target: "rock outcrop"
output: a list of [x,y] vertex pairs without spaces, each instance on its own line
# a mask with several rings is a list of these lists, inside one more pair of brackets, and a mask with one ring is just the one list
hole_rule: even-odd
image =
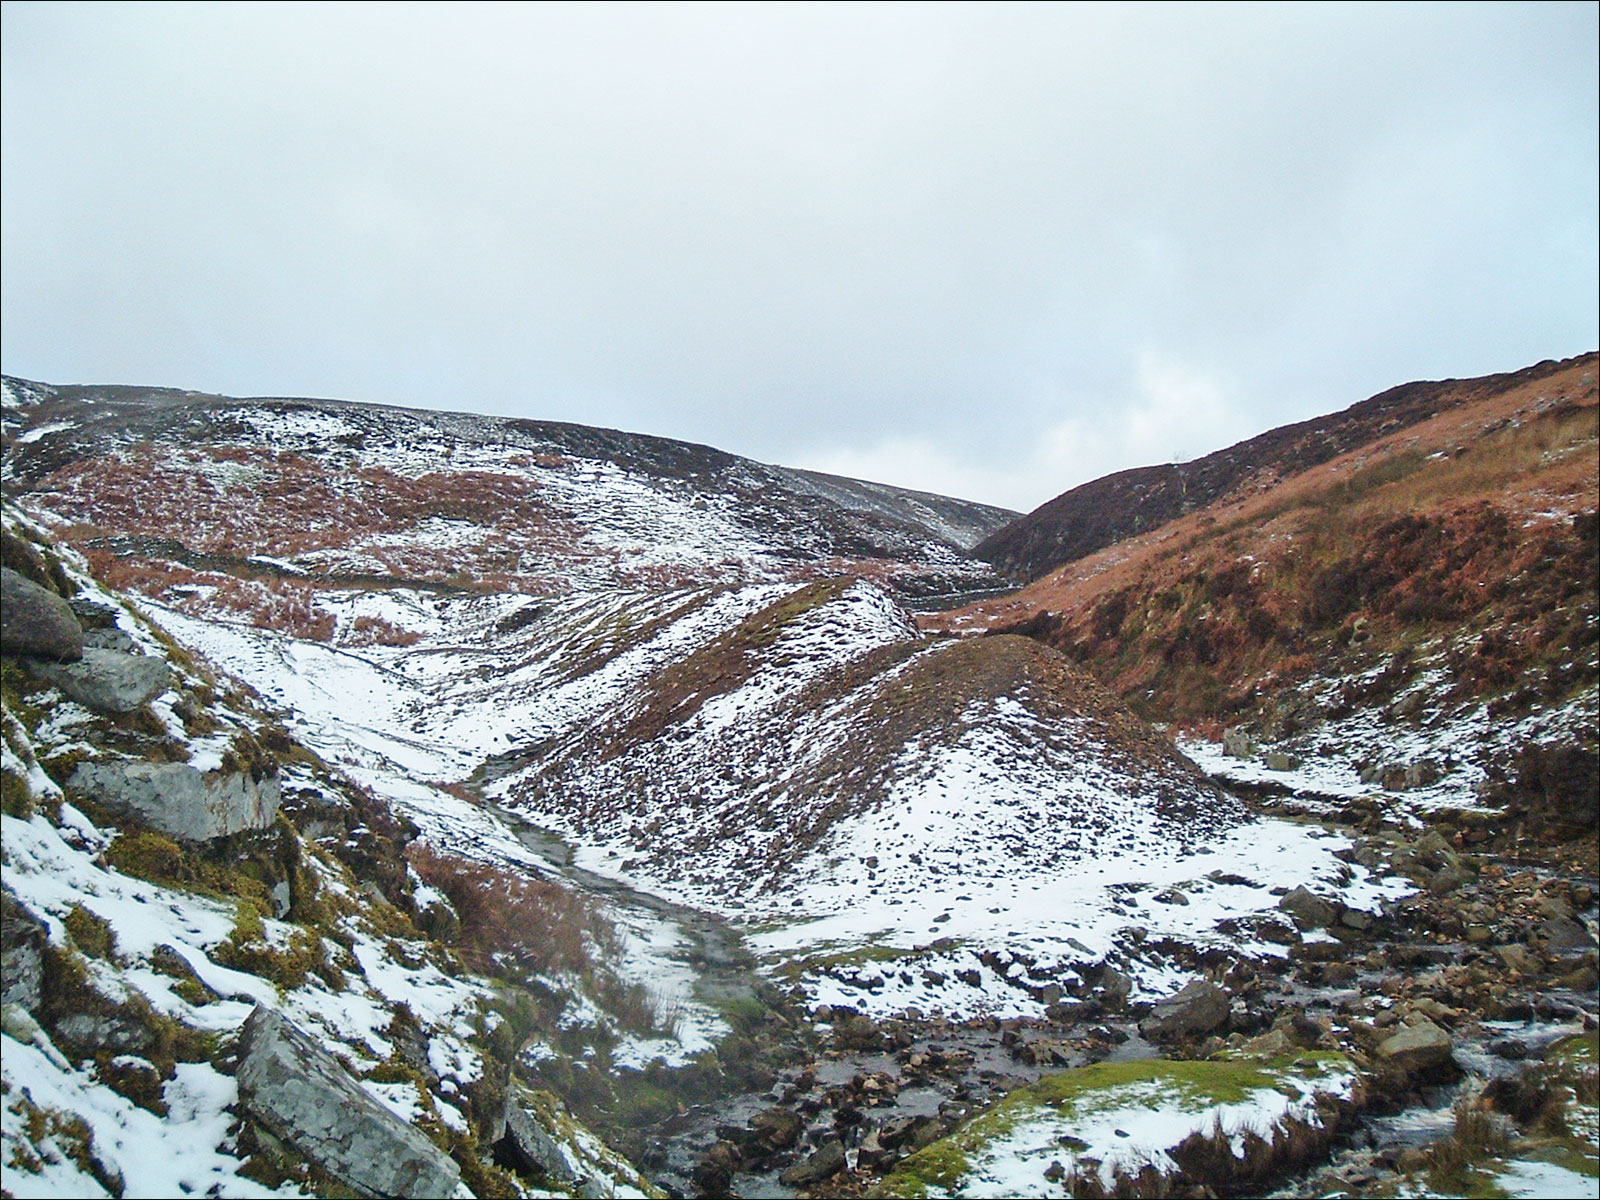
[[459,1180],[459,1167],[429,1140],[367,1094],[334,1057],[277,1012],[257,1006],[241,1032],[238,1083],[244,1111],[306,1158],[360,1195],[376,1197],[443,1197],[452,1194]]
[[3,962],[0,966],[0,1004],[20,1006],[31,1013],[39,1007],[44,976],[43,952],[48,939],[43,924],[8,892],[0,893],[0,944],[3,948]]
[[71,776],[71,786],[114,812],[130,815],[160,832],[191,841],[202,841],[270,826],[278,814],[280,795],[278,776],[269,774],[258,781],[245,772],[204,773],[187,764],[138,761],[82,762]]
[[62,662],[74,662],[83,655],[83,631],[67,600],[9,568],[0,568],[0,651],[11,654],[25,654]]
[[99,712],[111,714],[131,712],[171,688],[172,674],[166,662],[158,658],[92,647],[83,648],[81,631],[79,661],[67,663],[32,660],[31,671],[39,678],[56,686],[71,699]]

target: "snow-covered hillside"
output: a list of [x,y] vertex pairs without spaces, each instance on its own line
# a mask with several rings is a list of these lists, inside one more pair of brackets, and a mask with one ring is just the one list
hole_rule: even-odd
[[336,585],[395,579],[552,595],[617,584],[649,587],[811,577],[847,571],[875,575],[910,595],[958,591],[1003,583],[964,549],[1015,515],[989,506],[760,464],[703,446],[579,426],[310,400],[241,400],[137,389],[55,387],[5,380],[6,479],[61,526],[75,525],[78,540],[144,560],[147,587],[161,586],[192,608],[195,595],[243,614],[271,615],[272,601],[301,596],[308,581]]
[[297,713],[295,733],[409,814],[433,841],[491,855],[504,827],[439,785],[470,781],[495,802],[561,839],[556,860],[742,925],[774,977],[799,979],[816,1002],[850,1001],[885,1014],[910,1007],[961,1014],[1042,1014],[1048,989],[1113,964],[1152,997],[1181,985],[1193,969],[1180,954],[1144,949],[1134,937],[1276,955],[1277,895],[1307,883],[1338,891],[1349,905],[1373,910],[1398,891],[1335,856],[1347,843],[1310,826],[1252,818],[1053,653],[1023,639],[927,640],[886,593],[867,583],[833,582],[664,593],[609,593],[547,605],[515,597],[458,598],[437,605],[399,598],[384,612],[420,638],[406,645],[336,648],[155,609],[166,628]]

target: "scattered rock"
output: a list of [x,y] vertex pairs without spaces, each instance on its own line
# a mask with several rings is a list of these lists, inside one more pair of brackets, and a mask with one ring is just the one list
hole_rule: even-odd
[[1298,757],[1279,751],[1269,751],[1263,757],[1263,763],[1268,769],[1282,772],[1293,771],[1300,767],[1301,761]]
[[1335,904],[1318,896],[1302,885],[1296,887],[1281,898],[1277,907],[1292,916],[1306,928],[1326,928],[1338,920],[1339,910]]
[[278,776],[269,774],[259,781],[242,772],[204,774],[188,764],[140,762],[86,762],[79,764],[70,779],[70,785],[112,811],[130,814],[163,833],[193,841],[203,841],[247,830],[268,828],[276,818],[280,797]]
[[91,633],[115,629],[118,614],[116,609],[87,596],[77,596],[68,601],[71,610],[85,633],[86,642]]
[[1408,790],[1430,786],[1440,778],[1439,767],[1429,759],[1422,759],[1408,765],[1404,770],[1403,779],[1404,788]]
[[118,628],[88,629],[84,634],[84,648],[104,649],[125,654],[139,654],[138,644],[132,635]]
[[1172,996],[1157,1002],[1151,1013],[1139,1026],[1141,1034],[1148,1038],[1159,1039],[1201,1035],[1216,1029],[1228,1018],[1231,1003],[1228,995],[1221,987],[1202,979],[1196,979]]
[[1372,926],[1374,919],[1372,914],[1363,910],[1352,908],[1344,908],[1340,914],[1339,922],[1342,926],[1356,930],[1367,930]]
[[838,1048],[874,1051],[883,1049],[883,1035],[881,1029],[871,1018],[858,1014],[836,1016],[833,1032],[833,1039]]
[[1596,949],[1596,940],[1582,924],[1569,917],[1557,916],[1543,922],[1539,931],[1545,939],[1545,952],[1554,958],[1565,958],[1579,956]]
[[1223,734],[1223,745],[1225,753],[1233,758],[1248,759],[1253,758],[1258,746],[1256,740],[1241,726],[1234,726],[1226,729]]
[[259,1005],[247,1020],[240,1034],[240,1057],[237,1075],[241,1104],[247,1113],[309,1160],[363,1196],[438,1197],[453,1194],[459,1179],[459,1168],[429,1140],[367,1094],[335,1058],[282,1016]]
[[795,1145],[804,1129],[804,1121],[795,1113],[783,1107],[774,1107],[762,1111],[749,1120],[749,1126],[760,1147],[768,1153],[774,1153]]
[[166,662],[158,658],[90,647],[82,649],[79,661],[67,663],[30,659],[29,668],[35,676],[59,688],[69,697],[96,711],[113,714],[131,712],[171,687],[171,672]]
[[1409,1074],[1431,1072],[1453,1063],[1453,1048],[1450,1034],[1425,1017],[1419,1017],[1413,1022],[1387,1038],[1377,1046],[1375,1053],[1379,1060],[1400,1068]]
[[1544,973],[1544,965],[1542,959],[1525,945],[1514,943],[1494,947],[1494,953],[1508,970],[1515,971],[1526,977],[1536,977]]
[[83,655],[83,631],[68,602],[58,595],[9,568],[0,568],[0,640],[0,651],[11,654],[34,655],[42,659],[70,662],[78,661]]
[[1390,719],[1401,719],[1413,716],[1421,711],[1427,701],[1427,692],[1419,688],[1409,692],[1398,698],[1389,705],[1386,712]]
[[1105,966],[1101,976],[1100,985],[1103,1003],[1108,1007],[1113,1008],[1119,1007],[1126,1003],[1132,993],[1133,983],[1131,977],[1111,966]]
[[780,1182],[789,1187],[807,1187],[829,1178],[845,1168],[846,1161],[843,1143],[837,1140],[830,1140],[809,1156],[782,1172]]

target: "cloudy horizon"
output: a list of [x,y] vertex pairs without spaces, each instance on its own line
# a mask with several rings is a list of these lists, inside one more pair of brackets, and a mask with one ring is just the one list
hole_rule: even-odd
[[1600,96],[1596,5],[573,6],[93,5],[4,3],[0,218],[4,371],[50,382],[133,383],[242,395],[305,395],[582,422],[701,442],[749,456],[1030,510],[1078,483],[1127,467],[1193,458],[1271,427],[1336,410],[1409,379],[1482,375],[1593,350],[1600,339]]

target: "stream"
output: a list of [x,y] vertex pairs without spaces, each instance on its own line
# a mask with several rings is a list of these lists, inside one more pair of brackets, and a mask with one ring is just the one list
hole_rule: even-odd
[[[870,1045],[854,1046],[826,1019],[807,1020],[787,1005],[788,1017],[762,1025],[763,1050],[775,1064],[767,1089],[739,1091],[687,1107],[641,1134],[640,1167],[670,1195],[795,1196],[811,1185],[782,1177],[823,1143],[841,1142],[847,1167],[868,1167],[881,1130],[948,1130],[1016,1088],[1048,1074],[1098,1061],[1157,1057],[1163,1050],[1141,1038],[1134,1014],[1107,1010],[1070,1025],[1022,1019],[964,1022],[890,1020],[878,1024]],[[1475,1097],[1490,1080],[1519,1072],[1552,1042],[1595,1026],[1598,1005],[1594,993],[1529,987],[1516,1019],[1465,1022],[1451,1031],[1460,1081],[1415,1091],[1385,1112],[1369,1110],[1339,1139],[1329,1157],[1284,1184],[1274,1195],[1287,1198],[1345,1188],[1350,1195],[1392,1179],[1404,1155],[1451,1132],[1457,1099]],[[760,973],[737,928],[721,917],[653,895],[575,865],[569,843],[511,811],[495,808],[521,843],[557,868],[567,882],[612,906],[673,923],[688,940],[673,957],[695,971],[694,996],[715,1009],[731,1001],[758,1001],[771,1011],[783,998]],[[1341,1023],[1386,987],[1397,969],[1417,973],[1470,959],[1474,946],[1428,938],[1382,922],[1347,949],[1349,964],[1333,981],[1308,982],[1291,962],[1250,1000],[1257,1027],[1288,1010]],[[779,1151],[745,1158],[735,1149],[779,1109],[795,1130]],[[479,783],[514,769],[514,762],[484,764]],[[1385,966],[1370,967],[1374,951]]]

